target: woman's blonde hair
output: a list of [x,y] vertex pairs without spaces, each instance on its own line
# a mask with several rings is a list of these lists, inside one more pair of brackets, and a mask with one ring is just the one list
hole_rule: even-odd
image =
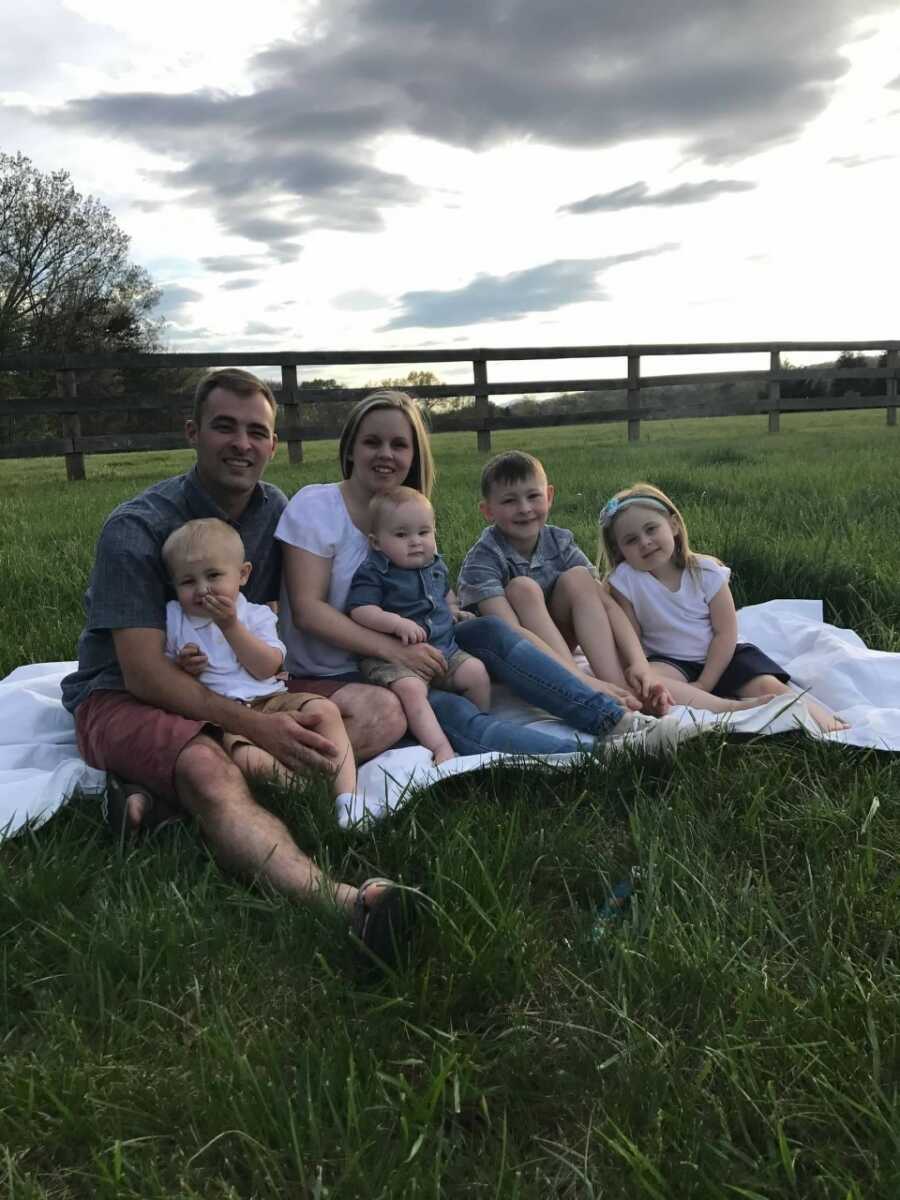
[[621,512],[640,505],[641,498],[650,501],[646,508],[659,512],[662,508],[674,522],[674,535],[675,549],[673,560],[678,568],[687,569],[693,573],[700,569],[696,554],[690,549],[685,522],[680,512],[668,496],[655,486],[645,482],[638,482],[618,492],[609,500],[600,513],[600,534],[597,566],[607,575],[624,560],[614,533],[617,517]]
[[349,479],[353,469],[352,451],[362,421],[373,411],[394,409],[402,412],[409,422],[412,430],[413,458],[409,473],[403,483],[430,498],[435,476],[435,470],[429,435],[420,407],[413,398],[400,391],[386,389],[374,392],[364,398],[353,407],[342,430],[339,443],[339,459],[343,479]]

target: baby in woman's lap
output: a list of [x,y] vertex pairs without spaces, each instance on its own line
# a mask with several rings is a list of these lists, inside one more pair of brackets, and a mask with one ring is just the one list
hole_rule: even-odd
[[453,749],[428,700],[428,686],[462,694],[484,713],[490,705],[490,679],[483,663],[460,649],[453,635],[454,623],[471,615],[460,610],[450,586],[447,568],[436,549],[434,511],[428,499],[420,492],[405,486],[375,495],[370,504],[371,525],[369,556],[354,574],[346,607],[352,620],[369,629],[396,637],[405,644],[427,642],[443,654],[447,669],[427,682],[408,667],[379,658],[361,658],[360,669],[366,681],[387,687],[399,697],[412,734],[431,751],[437,764],[454,756]]

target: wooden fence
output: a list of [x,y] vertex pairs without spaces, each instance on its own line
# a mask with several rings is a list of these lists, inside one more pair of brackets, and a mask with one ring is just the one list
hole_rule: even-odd
[[[474,403],[457,413],[435,415],[434,430],[450,429],[476,431],[478,451],[491,451],[491,431],[624,420],[629,441],[639,440],[641,420],[756,413],[767,415],[769,433],[779,433],[781,413],[831,409],[886,408],[888,426],[896,425],[900,363],[900,341],[880,340],[861,342],[805,341],[541,347],[501,349],[184,354],[0,354],[0,372],[53,371],[57,379],[57,395],[39,399],[0,396],[0,415],[23,416],[54,414],[62,417],[62,437],[0,445],[0,459],[65,455],[68,479],[84,479],[84,454],[181,448],[185,445],[183,433],[81,435],[81,416],[88,411],[174,409],[189,402],[183,395],[94,397],[79,389],[79,375],[89,371],[204,368],[253,364],[255,368],[281,368],[279,437],[288,444],[291,463],[302,461],[302,441],[335,436],[333,424],[327,427],[304,423],[304,405],[357,399],[372,388],[300,388],[297,367],[384,366],[466,362],[472,365],[472,382],[404,388],[425,401],[470,396]],[[489,362],[624,358],[627,374],[617,378],[576,378],[499,382],[488,380]],[[523,416],[498,411],[489,404],[492,395],[625,392],[625,406]],[[641,368],[649,357],[769,354],[769,369],[644,375]],[[676,406],[652,394],[655,390],[687,385],[714,385],[754,383],[762,394],[749,403],[711,395],[708,402]],[[884,396],[782,397],[783,382],[842,380],[885,380]],[[791,368],[781,365],[784,352],[886,352],[885,365],[878,367]]]

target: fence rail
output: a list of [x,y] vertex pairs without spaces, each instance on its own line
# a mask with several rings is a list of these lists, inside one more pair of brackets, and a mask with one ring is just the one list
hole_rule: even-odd
[[[279,436],[287,442],[291,462],[302,461],[302,442],[335,436],[333,426],[315,425],[306,420],[308,406],[356,400],[372,388],[305,388],[298,383],[298,367],[407,365],[468,362],[472,367],[472,382],[407,387],[410,394],[427,401],[470,396],[475,403],[455,413],[437,413],[432,422],[436,433],[447,429],[476,432],[479,452],[491,450],[491,431],[604,422],[626,422],[628,441],[639,440],[641,421],[684,417],[766,414],[770,433],[779,433],[781,413],[821,410],[884,408],[889,426],[896,425],[900,368],[900,340],[878,339],[866,341],[805,341],[657,344],[378,351],[304,351],[192,354],[0,354],[0,380],[5,372],[56,372],[57,395],[40,397],[0,397],[0,417],[60,415],[63,437],[35,439],[0,445],[0,459],[64,455],[69,480],[85,478],[84,454],[181,448],[185,443],[182,432],[82,435],[81,416],[89,412],[170,410],[174,422],[191,403],[185,395],[92,396],[79,392],[79,376],[90,371],[245,366],[281,368]],[[624,358],[627,372],[621,377],[509,381],[491,381],[487,363],[579,359]],[[624,392],[624,406],[519,415],[491,409],[490,396]],[[645,375],[644,360],[657,357],[750,354],[769,355],[769,369]],[[886,361],[881,367],[786,367],[781,364],[784,352],[884,352]],[[842,382],[884,380],[884,395],[782,397],[782,384],[836,379]],[[763,394],[750,400],[717,396],[675,404],[652,393],[661,388],[756,383]]]

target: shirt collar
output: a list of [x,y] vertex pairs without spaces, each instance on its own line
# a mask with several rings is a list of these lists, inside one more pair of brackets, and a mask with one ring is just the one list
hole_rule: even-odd
[[513,546],[497,526],[491,525],[488,531],[492,536],[505,556],[516,562],[528,566],[540,566],[544,560],[544,545],[546,526],[542,526],[535,546],[530,556],[524,554]]
[[256,483],[247,505],[237,520],[230,519],[216,502],[205,490],[200,479],[196,463],[184,477],[184,491],[188,507],[193,517],[216,517],[235,527],[239,526],[246,516],[260,505],[268,503],[268,496],[260,481]]

